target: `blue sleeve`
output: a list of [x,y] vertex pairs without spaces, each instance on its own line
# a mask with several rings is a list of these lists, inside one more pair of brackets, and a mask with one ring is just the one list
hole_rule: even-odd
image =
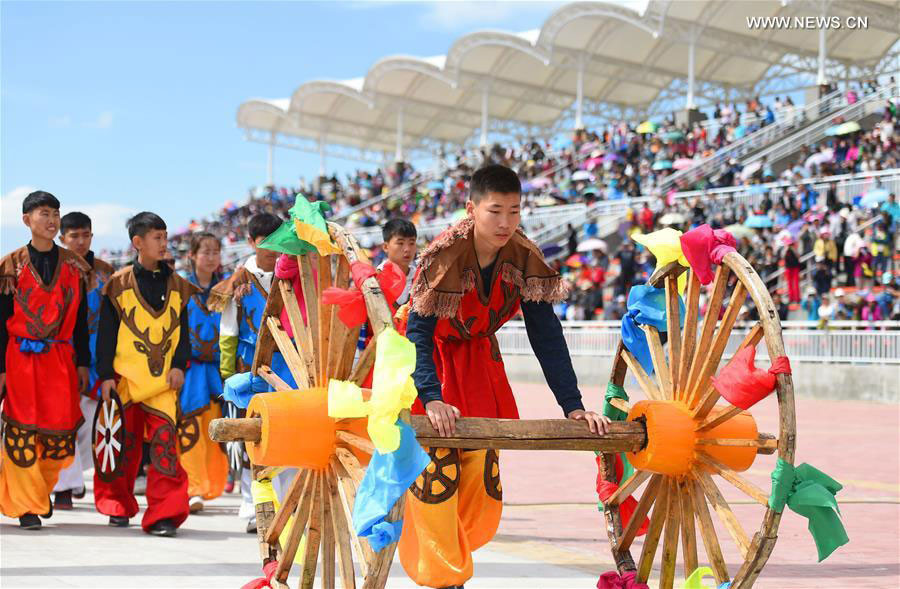
[[442,400],[441,388],[433,358],[434,348],[434,333],[437,321],[436,316],[426,317],[418,315],[415,311],[410,311],[407,324],[406,337],[416,346],[416,366],[412,376],[419,398],[423,404],[436,400]]
[[584,409],[581,395],[559,319],[555,314],[550,303],[522,302],[521,306],[523,313],[525,325],[529,341],[541,367],[546,380],[558,403],[566,416],[573,410]]

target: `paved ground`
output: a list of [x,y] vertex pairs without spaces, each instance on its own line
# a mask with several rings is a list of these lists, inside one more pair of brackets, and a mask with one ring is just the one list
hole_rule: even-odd
[[[808,462],[831,474],[846,486],[838,496],[851,542],[822,563],[816,563],[816,551],[803,519],[788,511],[783,518],[777,546],[756,587],[768,588],[900,588],[900,414],[896,405],[802,399],[798,401],[798,462]],[[174,540],[145,536],[136,525],[128,529],[110,529],[92,507],[89,494],[72,512],[56,514],[41,533],[19,531],[14,520],[3,518],[0,527],[0,587],[155,587],[236,588],[258,574],[255,537],[245,534],[235,515],[239,499],[234,494],[209,503],[204,514],[191,517]],[[476,577],[466,586],[471,589],[546,588],[593,588],[599,574],[613,567],[593,489],[596,472],[592,454],[508,451],[501,456],[506,507],[496,540],[476,554]],[[549,392],[541,385],[516,385],[522,417],[552,417],[558,414]],[[747,531],[758,529],[763,510],[723,483],[721,487]],[[746,476],[762,488],[767,490],[774,457],[760,457]],[[754,412],[763,431],[775,432],[777,420],[773,402]],[[726,533],[718,530],[732,573],[740,562]],[[414,587],[395,564],[388,587]],[[599,405],[600,389],[587,387],[587,397]],[[640,541],[636,541],[633,553],[639,554]]]

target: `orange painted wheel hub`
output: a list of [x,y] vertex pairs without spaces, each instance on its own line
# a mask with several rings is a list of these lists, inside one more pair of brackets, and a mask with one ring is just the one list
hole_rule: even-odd
[[[632,408],[628,416],[628,421],[639,421],[645,424],[647,432],[647,446],[638,452],[626,454],[630,462],[636,469],[672,476],[686,475],[699,463],[695,454],[699,448],[731,469],[738,472],[747,470],[756,458],[757,452],[756,447],[744,447],[705,445],[698,446],[698,440],[705,438],[757,439],[758,431],[754,418],[749,413],[744,412],[713,428],[700,432],[695,431],[699,424],[685,404],[678,401],[650,401],[637,402]],[[726,409],[716,408],[709,416],[714,417]]]

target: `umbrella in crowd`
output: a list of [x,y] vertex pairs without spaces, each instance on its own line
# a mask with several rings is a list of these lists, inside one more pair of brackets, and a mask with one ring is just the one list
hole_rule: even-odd
[[762,165],[762,160],[757,160],[746,165],[742,170],[740,175],[742,179],[746,179],[745,180],[761,169]]
[[566,260],[565,265],[570,268],[581,268],[584,264],[585,261],[584,256],[576,253],[571,256]]
[[851,121],[842,124],[838,126],[836,130],[835,135],[841,135],[850,134],[861,130],[859,123],[855,121]]
[[748,217],[744,224],[747,227],[756,229],[763,228],[769,228],[773,227],[774,223],[768,216],[759,214],[755,214]]
[[737,238],[741,238],[743,239],[752,237],[754,234],[753,230],[743,225],[739,224],[734,224],[725,227],[726,232],[727,231]]
[[667,213],[661,217],[659,221],[661,225],[678,225],[683,224],[686,220],[685,216],[680,213]]
[[554,256],[562,251],[563,247],[557,244],[554,244],[543,247],[541,250],[545,258],[549,257]]
[[622,157],[620,155],[613,153],[608,153],[603,156],[604,163],[613,163],[622,161]]
[[658,127],[656,123],[648,120],[643,122],[636,128],[636,132],[640,134],[646,134],[655,133]]
[[692,167],[695,163],[693,159],[687,158],[677,158],[673,163],[673,168],[676,170],[683,170]]
[[810,168],[814,166],[820,166],[825,163],[832,162],[834,157],[834,153],[833,149],[829,148],[816,153],[808,157],[804,164],[806,168]]
[[590,238],[578,244],[576,252],[589,252],[599,250],[606,252],[608,251],[607,243],[601,239],[597,238]]
[[537,188],[542,188],[548,186],[552,184],[552,180],[548,177],[544,176],[539,176],[529,181],[530,185]]
[[578,170],[572,174],[572,181],[593,181],[593,177],[588,171],[584,170]]
[[805,219],[798,219],[788,224],[785,228],[791,235],[795,237],[799,235],[806,223]]
[[881,202],[887,201],[889,195],[888,190],[881,188],[876,188],[865,193],[860,201],[860,206],[867,208],[875,208],[879,206]]
[[774,240],[776,247],[781,247],[792,244],[795,240],[790,230],[785,229],[780,232],[776,235]]
[[667,142],[679,141],[684,138],[684,133],[678,130],[673,130],[662,134],[662,139]]
[[589,171],[591,171],[604,163],[604,159],[601,155],[600,157],[593,157],[585,161],[585,168]]
[[592,194],[596,195],[601,194],[601,190],[596,184],[592,184],[585,187],[582,192],[583,195]]
[[667,160],[658,160],[651,166],[652,170],[659,170],[672,169],[673,165],[671,161]]

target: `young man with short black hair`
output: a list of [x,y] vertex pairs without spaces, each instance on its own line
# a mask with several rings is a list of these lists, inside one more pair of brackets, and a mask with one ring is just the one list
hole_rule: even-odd
[[[567,418],[587,421],[592,432],[603,433],[609,420],[595,413],[585,411],[561,327],[551,305],[566,298],[567,290],[560,275],[546,264],[539,248],[520,231],[521,185],[516,173],[501,165],[490,165],[477,170],[472,177],[466,218],[446,230],[423,252],[413,285],[406,336],[416,345],[416,366],[413,377],[419,396],[411,412],[426,415],[441,436],[453,434],[458,417],[518,418],[518,411],[494,335],[521,307],[530,341],[550,387]],[[473,575],[471,552],[488,542],[496,532],[502,508],[498,453],[493,450],[461,451],[456,449],[433,447],[428,450],[434,465],[422,473],[408,493],[399,553],[404,569],[417,584],[433,587],[459,587]]]
[[176,429],[178,393],[184,382],[184,374],[191,352],[186,306],[197,288],[179,276],[164,262],[168,248],[166,223],[153,212],[140,212],[127,222],[128,235],[138,255],[133,263],[113,274],[103,291],[97,347],[97,371],[102,399],[107,403],[115,387],[124,408],[124,427],[135,443],[123,447],[118,460],[108,470],[95,469],[94,486],[95,503],[99,512],[109,516],[109,525],[117,527],[128,527],[130,518],[138,513],[138,505],[134,495],[134,483],[141,461],[142,440],[150,439],[150,464],[147,470],[147,508],[142,519],[143,531],[158,536],[173,536],[188,516],[188,477],[179,462],[179,441]]
[[103,287],[114,272],[114,268],[106,262],[97,258],[91,249],[92,237],[92,223],[89,216],[81,212],[70,212],[62,217],[60,228],[60,240],[66,248],[84,259],[90,268],[87,278],[87,318],[91,359],[90,364],[90,379],[88,387],[81,391],[80,404],[85,421],[78,430],[75,456],[73,464],[61,471],[54,492],[54,509],[69,510],[73,508],[73,492],[83,496],[85,491],[84,477],[83,472],[93,467],[91,434],[93,417],[96,410],[99,393],[99,382],[96,371],[96,344]]
[[76,433],[83,419],[78,394],[88,387],[90,358],[85,281],[89,266],[80,256],[53,243],[60,225],[59,201],[49,192],[37,191],[26,196],[22,206],[23,222],[31,231],[31,242],[0,259],[0,394],[5,389],[2,418],[5,423],[3,451],[5,455],[0,460],[0,511],[10,517],[18,517],[22,529],[35,530],[42,528],[39,516],[49,517],[53,510],[49,498],[61,470],[71,464],[74,458]]

